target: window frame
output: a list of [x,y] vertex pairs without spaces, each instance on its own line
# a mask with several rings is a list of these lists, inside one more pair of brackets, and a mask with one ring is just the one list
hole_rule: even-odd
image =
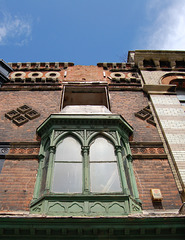
[[[97,84],[93,86],[91,85],[93,84],[84,84],[83,87],[77,83],[74,86],[74,83],[69,84],[65,84],[64,82],[63,89],[61,103],[61,109],[65,108],[66,106],[77,105],[102,105],[106,107],[106,108],[110,110],[110,103],[108,91],[108,84],[106,83],[100,83],[97,87]],[[67,93],[70,96],[74,96],[74,94],[78,94],[78,93],[81,95],[85,94],[89,94],[87,95],[93,94],[94,98],[94,100],[91,99],[91,100],[88,104],[87,101],[79,103],[76,99],[75,104],[73,104],[70,102],[66,101],[65,97],[66,97]],[[101,96],[101,101],[105,102],[103,103],[97,103],[96,100],[97,100],[95,94],[98,93],[103,96]]]
[[[107,215],[114,214],[119,215],[121,210],[123,215],[141,212],[141,202],[139,198],[137,187],[132,166],[132,161],[131,152],[129,144],[129,136],[133,131],[131,126],[119,115],[110,114],[100,115],[69,115],[53,114],[36,130],[41,137],[41,145],[39,157],[39,166],[33,199],[30,205],[31,213],[37,213],[41,212],[50,215],[76,215],[80,214],[91,215],[97,214],[98,209],[103,209],[100,215]],[[101,193],[89,191],[90,187],[89,179],[84,180],[83,193],[74,193],[70,194],[66,193],[55,193],[51,190],[53,175],[54,158],[57,144],[67,136],[71,136],[81,143],[82,154],[84,159],[84,164],[83,171],[89,171],[88,163],[89,155],[89,147],[94,139],[100,135],[112,143],[116,152],[118,169],[122,188],[122,192]],[[45,160],[45,145],[49,137],[50,140],[49,153],[49,161],[45,189],[41,196],[40,194],[40,185],[42,177],[42,171]],[[130,180],[133,191],[129,191],[126,178],[122,154],[123,146],[124,144],[125,156]],[[78,208],[78,214],[74,210],[73,208]],[[65,209],[70,209],[70,213]],[[56,211],[55,208],[60,209]],[[112,212],[117,211],[116,214]]]
[[[85,139],[79,139],[79,137],[78,133],[74,131],[72,135],[70,132],[66,132],[60,135],[59,137],[54,143],[57,150],[57,146],[66,138],[70,136],[77,140],[81,145],[82,157],[82,172],[83,170],[82,179],[82,189],[81,193],[77,192],[72,193],[58,192],[60,194],[77,194],[75,195],[82,194],[96,194],[94,195],[101,194],[124,194],[129,195],[130,193],[128,189],[127,183],[123,180],[125,178],[124,169],[122,162],[123,155],[122,157],[118,156],[119,155],[118,150],[122,149],[123,147],[108,133],[104,132],[102,133],[96,132],[90,136],[88,140],[87,138],[87,142],[85,145]],[[90,150],[91,146],[95,140],[100,137],[103,138],[110,142],[111,142],[112,145],[114,149],[115,155],[115,160],[112,161],[116,163],[116,164],[118,172],[118,175],[120,183],[121,191],[107,192],[102,193],[102,192],[91,191],[91,187],[90,162]],[[52,169],[53,169],[51,174],[50,191],[53,193],[58,193],[53,191],[52,190],[54,175],[54,168],[53,166],[55,162],[55,154],[51,160],[52,162]],[[85,133],[87,131],[84,131],[84,135]],[[116,136],[116,132],[114,132],[115,134]]]

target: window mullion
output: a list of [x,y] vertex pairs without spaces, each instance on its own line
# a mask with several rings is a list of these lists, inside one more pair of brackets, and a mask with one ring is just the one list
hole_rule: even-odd
[[44,155],[40,154],[39,157],[39,166],[37,176],[36,182],[35,186],[37,186],[39,187],[35,187],[34,193],[33,196],[33,201],[38,198],[40,194],[40,190],[41,186],[42,185],[38,184],[42,182],[42,175],[43,171],[42,171],[44,163]]
[[45,191],[46,193],[50,192],[51,186],[51,182],[53,169],[54,161],[53,161],[56,150],[56,147],[54,146],[50,146],[49,149],[49,154],[50,152],[49,156],[48,169],[46,181],[46,186]]
[[90,180],[88,179],[90,179],[89,175],[90,177],[89,162],[89,146],[84,146],[82,147],[83,163],[83,193],[89,193],[90,185]]
[[123,164],[122,157],[122,153],[121,146],[116,146],[116,154],[118,159],[118,163],[120,175],[121,181],[123,192],[124,194],[129,195],[130,195],[130,193],[128,188],[127,179],[126,181],[126,176]]
[[135,177],[132,165],[132,156],[129,154],[127,157],[128,161],[129,169],[128,167],[129,171],[129,174],[131,182],[131,184],[134,196],[136,199],[137,200],[141,201],[139,199],[139,194],[137,188]]

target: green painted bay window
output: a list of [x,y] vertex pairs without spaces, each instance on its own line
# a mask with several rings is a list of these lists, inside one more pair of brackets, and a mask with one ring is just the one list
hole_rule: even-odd
[[136,183],[132,166],[132,161],[129,143],[129,135],[132,134],[132,128],[121,116],[112,114],[96,115],[79,114],[73,115],[52,114],[38,129],[38,134],[42,137],[39,158],[39,166],[33,200],[31,204],[31,213],[43,213],[48,215],[65,216],[88,216],[93,216],[97,215],[108,216],[128,215],[128,214],[141,212],[141,203],[139,199]]

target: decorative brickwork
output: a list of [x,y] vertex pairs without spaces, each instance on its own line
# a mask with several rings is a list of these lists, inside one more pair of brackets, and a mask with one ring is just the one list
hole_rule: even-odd
[[132,137],[132,141],[149,142],[160,142],[161,140],[158,132],[155,126],[152,125],[136,117],[134,113],[143,109],[148,105],[148,100],[146,96],[144,96],[143,92],[139,91],[111,91],[109,92],[110,96],[110,100],[111,110],[114,113],[118,113],[122,115],[129,123],[134,129],[134,133]]
[[40,114],[39,113],[28,106],[26,105],[25,105],[18,107],[16,112],[16,110],[12,110],[5,114],[5,118],[6,117],[11,120],[12,120],[12,122],[18,126],[20,126],[24,124],[30,120],[32,120],[40,116]]
[[19,62],[21,63],[7,63],[15,70],[20,70],[22,71],[27,70],[25,71],[31,70],[35,71],[36,70],[60,70],[62,68],[67,68],[69,66],[73,66],[74,64],[75,63],[63,62],[51,62],[53,63],[47,62],[36,62],[30,63],[32,62],[23,63]]
[[138,78],[138,73],[134,72],[135,73],[129,72],[117,71],[113,70],[115,71],[112,70],[110,74],[110,77],[107,78],[110,78],[112,82],[119,83],[126,83],[127,85],[131,85],[131,86],[135,84],[139,84],[140,86],[141,82],[141,81],[139,77]]
[[10,111],[5,114],[5,118],[6,117],[11,120],[16,117],[20,115],[20,113],[19,112],[15,110],[12,110]]
[[156,126],[154,119],[154,116],[153,118],[152,113],[149,106],[148,106],[144,108],[143,109],[136,113],[135,112],[135,116],[143,120],[145,120],[149,123],[155,126]]
[[23,85],[24,84],[32,83],[37,84],[42,83],[42,84],[50,82],[51,83],[57,83],[60,79],[61,75],[64,74],[63,72],[59,71],[57,73],[56,69],[55,71],[43,72],[38,71],[30,72],[29,73],[20,71],[14,72],[11,74],[10,79],[10,83],[15,83]]
[[28,123],[28,119],[23,115],[20,115],[18,116],[14,118],[13,118],[12,122],[16,124],[18,126],[20,126],[26,123],[27,121]]
[[[26,142],[35,141],[39,140],[36,134],[36,128],[52,113],[56,113],[60,111],[61,91],[55,91],[51,90],[49,91],[1,91],[0,98],[0,103],[1,101],[0,108],[1,112],[0,123],[0,142]],[[39,117],[34,120],[30,120],[25,124],[19,127],[11,122],[5,115],[7,113],[11,110],[24,105],[26,105],[31,107],[39,113],[40,113],[40,117]],[[8,104],[6,103],[8,98]]]

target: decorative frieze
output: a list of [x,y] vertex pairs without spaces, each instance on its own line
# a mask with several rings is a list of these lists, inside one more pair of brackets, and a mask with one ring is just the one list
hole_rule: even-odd
[[141,83],[141,81],[138,75],[139,74],[135,72],[131,73],[133,72],[114,71],[112,73],[111,71],[109,78],[112,82],[123,83],[131,84],[135,83],[133,84],[137,83]]
[[80,195],[75,197],[71,195],[70,199],[64,199],[67,197],[63,196],[63,201],[44,200],[40,203],[36,204],[32,204],[31,209],[31,213],[38,213],[42,212],[48,215],[63,216],[87,216],[85,215],[92,216],[110,216],[112,215],[117,216],[121,216],[128,215],[128,213],[141,213],[141,206],[132,199],[125,196],[124,197],[116,196],[109,196],[111,197],[106,196],[106,201],[100,196],[91,196],[89,197]]
[[61,75],[60,72],[54,71],[44,72],[38,71],[34,71],[27,74],[25,73],[27,72],[20,71],[16,71],[18,72],[13,72],[10,76],[10,83],[19,83],[23,84],[28,83],[42,83],[53,82],[57,82],[59,79]]

